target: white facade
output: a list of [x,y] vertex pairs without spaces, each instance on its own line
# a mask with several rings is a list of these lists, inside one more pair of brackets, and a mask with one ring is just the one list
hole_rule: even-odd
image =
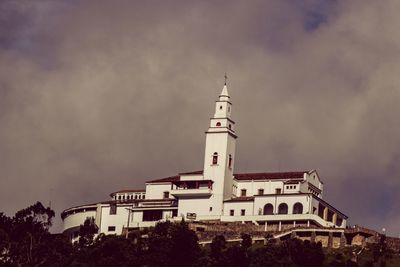
[[64,232],[70,236],[73,241],[77,236],[80,225],[89,217],[94,217],[99,233],[112,234],[122,234],[126,229],[139,228],[153,226],[159,221],[184,219],[189,220],[219,220],[229,222],[249,222],[265,225],[265,229],[280,230],[282,225],[312,225],[322,227],[346,227],[347,216],[342,213],[326,202],[322,200],[323,190],[323,184],[316,170],[306,171],[270,173],[250,173],[234,174],[234,167],[236,140],[235,123],[232,119],[232,106],[226,83],[215,105],[214,115],[210,120],[210,125],[206,133],[206,138],[203,170],[199,171],[179,174],[175,176],[154,180],[147,182],[145,190],[122,190],[110,194],[111,200],[90,205],[84,205],[68,209],[62,212],[62,217],[64,224]]

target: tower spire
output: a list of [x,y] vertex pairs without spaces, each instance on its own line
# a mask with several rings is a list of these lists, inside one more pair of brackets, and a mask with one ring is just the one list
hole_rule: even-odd
[[228,92],[227,85],[227,81],[228,77],[226,72],[225,71],[224,79],[225,79],[223,88],[219,98],[221,99],[219,100],[228,100],[229,102],[229,97],[230,99]]

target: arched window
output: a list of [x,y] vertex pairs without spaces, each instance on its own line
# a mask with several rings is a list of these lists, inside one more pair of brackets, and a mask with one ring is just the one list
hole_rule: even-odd
[[215,165],[218,163],[218,154],[216,151],[213,155],[212,160],[212,164]]
[[300,203],[298,202],[294,204],[293,209],[293,214],[302,214],[303,212],[303,205]]
[[228,167],[231,168],[232,168],[232,157],[233,156],[229,155],[228,163]]
[[229,124],[229,129],[231,129],[231,124]]
[[278,214],[288,214],[288,205],[285,203],[281,203],[278,207]]
[[221,124],[222,123],[218,122],[217,121],[216,126],[220,127],[218,126],[221,126]]
[[273,205],[269,203],[265,205],[263,210],[263,214],[266,215],[272,215],[273,213]]

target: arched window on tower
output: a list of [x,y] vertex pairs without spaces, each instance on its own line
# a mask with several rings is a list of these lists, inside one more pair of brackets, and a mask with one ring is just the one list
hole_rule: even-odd
[[213,155],[212,160],[212,164],[214,165],[218,164],[218,154],[216,151]]
[[229,155],[228,163],[228,167],[231,168],[232,168],[232,157],[233,156]]
[[221,124],[222,123],[218,122],[216,124],[217,127],[221,126]]

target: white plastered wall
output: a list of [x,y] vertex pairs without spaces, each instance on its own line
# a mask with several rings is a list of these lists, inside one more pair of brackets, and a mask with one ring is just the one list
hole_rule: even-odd
[[244,201],[242,202],[225,202],[224,205],[224,215],[227,216],[231,216],[230,213],[231,210],[234,210],[234,216],[242,216],[241,214],[241,210],[245,210],[245,216],[255,215],[253,214],[254,206],[254,202],[252,201]]
[[171,190],[171,183],[147,183],[146,186],[146,199],[163,199],[164,193],[165,191],[170,192]]
[[301,203],[303,206],[303,214],[307,213],[309,212],[310,202],[308,195],[276,195],[274,196],[259,196],[255,197],[254,204],[254,215],[258,215],[260,210],[263,211],[265,205],[268,203],[272,204],[274,208],[274,213],[277,214],[278,212],[278,208],[281,203],[286,203],[288,206],[288,214],[292,214],[293,212],[293,205],[296,203]]
[[253,196],[258,194],[258,190],[260,189],[264,189],[264,194],[274,194],[276,193],[276,189],[281,189],[283,193],[283,182],[281,181],[274,181],[270,180],[266,181],[257,181],[251,180],[249,181],[238,181],[237,184],[237,196],[241,196],[241,191],[242,189],[246,189],[246,196]]

